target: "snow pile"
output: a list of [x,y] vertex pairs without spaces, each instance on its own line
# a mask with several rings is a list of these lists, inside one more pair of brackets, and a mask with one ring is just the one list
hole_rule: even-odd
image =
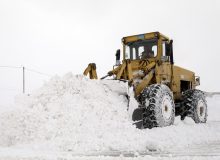
[[[178,116],[175,120],[175,124],[169,127],[140,130],[136,129],[132,124],[127,109],[127,100],[125,96],[127,89],[126,84],[122,82],[105,80],[91,80],[83,76],[69,73],[63,77],[54,77],[40,89],[29,96],[22,96],[17,98],[16,109],[0,113],[0,147],[11,147],[26,148],[36,150],[56,151],[57,152],[70,151],[75,154],[79,153],[84,154],[95,152],[102,153],[100,152],[124,151],[128,152],[164,151],[168,151],[173,148],[182,147],[202,143],[208,144],[213,141],[220,141],[220,127],[216,127],[214,123],[200,124],[195,124],[189,117],[184,121],[180,121]],[[218,117],[220,109],[214,106],[216,103],[208,99],[209,107],[209,117],[212,121]],[[135,106],[135,101],[131,101]],[[129,108],[134,108],[134,105]]]
[[129,119],[127,108],[127,100],[124,95],[126,92],[126,86],[123,82],[109,81],[90,80],[83,76],[75,76],[70,73],[61,78],[59,77],[54,77],[51,81],[47,83],[41,88],[30,96],[17,98],[17,102],[20,106],[20,108],[12,112],[6,112],[0,116],[0,146],[10,146],[15,144],[40,142],[50,146],[56,149],[67,151],[71,150],[77,152],[92,151],[119,150],[134,150],[143,146],[144,142],[134,143],[141,135],[137,134],[137,130]]

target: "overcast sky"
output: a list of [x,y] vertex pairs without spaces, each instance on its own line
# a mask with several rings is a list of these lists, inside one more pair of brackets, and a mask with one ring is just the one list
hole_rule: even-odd
[[[220,91],[220,78],[219,74],[220,64],[220,4],[220,0],[107,0],[22,0],[0,0],[0,66],[8,65],[13,66],[23,66],[52,75],[62,75],[68,72],[72,72],[76,74],[82,73],[88,63],[93,62],[97,63],[97,70],[99,76],[103,75],[110,70],[115,62],[115,53],[116,49],[121,48],[121,38],[125,36],[155,31],[159,31],[174,40],[174,54],[175,64],[186,68],[195,71],[197,75],[201,76],[201,89],[207,91]],[[6,89],[20,87],[21,81],[21,69],[12,69],[0,68],[1,80],[0,89]],[[47,80],[48,77],[29,73],[27,76],[29,88],[33,87],[38,87],[42,80]],[[1,90],[1,96],[6,94]]]

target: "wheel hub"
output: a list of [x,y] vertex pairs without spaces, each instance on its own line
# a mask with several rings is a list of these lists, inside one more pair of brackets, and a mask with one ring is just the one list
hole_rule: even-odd
[[197,114],[200,120],[203,120],[205,117],[205,105],[203,101],[204,100],[200,100],[198,101],[197,110]]
[[164,118],[168,120],[169,119],[171,118],[172,114],[172,107],[173,109],[172,105],[172,101],[171,101],[169,96],[167,95],[166,94],[163,98],[162,105],[162,114]]

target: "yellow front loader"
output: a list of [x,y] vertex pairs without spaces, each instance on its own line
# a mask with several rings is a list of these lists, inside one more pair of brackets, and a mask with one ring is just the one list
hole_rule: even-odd
[[[130,87],[133,87],[135,98],[139,105],[133,114],[133,119],[138,128],[144,128],[161,127],[171,125],[174,123],[175,116],[180,115],[182,120],[187,116],[192,118],[197,123],[205,123],[207,119],[207,105],[204,94],[202,91],[195,89],[200,83],[199,77],[196,77],[194,72],[188,70],[174,65],[173,50],[173,41],[159,32],[152,32],[150,33],[135,35],[122,38],[123,52],[122,51],[123,59],[121,64],[120,61],[120,50],[117,50],[116,55],[116,67],[112,70],[108,72],[106,76],[102,77],[101,80],[111,75],[113,80],[119,80],[126,81]],[[90,74],[89,75],[91,79],[97,79],[96,66],[94,63],[90,63],[84,72],[84,75]]]

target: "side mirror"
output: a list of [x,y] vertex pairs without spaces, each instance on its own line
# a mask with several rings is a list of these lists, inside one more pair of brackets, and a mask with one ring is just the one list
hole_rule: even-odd
[[195,82],[196,86],[199,86],[200,84],[200,77],[196,76],[195,78]]
[[116,52],[115,57],[116,55],[116,66],[120,65],[120,50],[119,48]]

